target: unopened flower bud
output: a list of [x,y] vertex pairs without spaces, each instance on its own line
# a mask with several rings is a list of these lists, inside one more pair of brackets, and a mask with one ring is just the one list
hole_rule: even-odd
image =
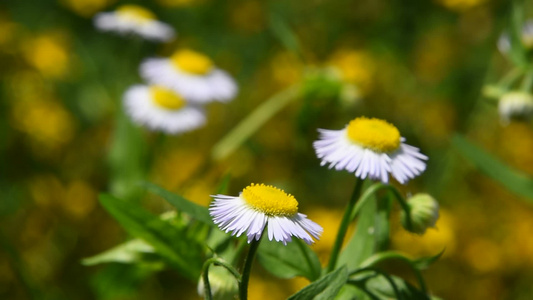
[[[236,279],[231,272],[229,272],[226,268],[212,265],[209,269],[208,277],[212,295],[214,300],[230,300],[235,299],[235,297],[238,293],[238,283]],[[198,293],[201,297],[205,297],[204,290],[204,283],[203,278],[200,278],[198,285]]]
[[508,123],[512,119],[529,119],[533,113],[533,95],[523,92],[515,91],[513,92],[509,92],[505,94],[500,98],[498,106],[500,116],[503,122]]
[[439,217],[439,204],[433,197],[428,194],[417,194],[407,200],[407,203],[409,208],[411,221],[411,229],[407,224],[407,217],[404,210],[401,214],[401,220],[403,227],[410,231],[414,233],[420,234],[424,234],[427,228],[434,227]]

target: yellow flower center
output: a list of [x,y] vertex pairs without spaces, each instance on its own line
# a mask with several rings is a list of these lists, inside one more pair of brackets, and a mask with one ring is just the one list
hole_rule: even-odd
[[173,91],[163,87],[159,86],[151,86],[150,89],[150,93],[153,101],[159,106],[166,109],[173,110],[177,110],[185,106],[186,102],[182,97]]
[[292,216],[298,212],[298,203],[292,195],[286,193],[282,190],[269,185],[259,184],[252,184],[243,190],[241,197],[251,206],[255,209],[267,215],[274,216]]
[[140,6],[136,5],[130,5],[132,4],[128,5],[123,5],[117,8],[116,12],[119,16],[132,19],[136,21],[143,22],[154,20],[156,19],[156,16],[150,11]]
[[199,75],[204,75],[208,73],[213,67],[213,62],[206,56],[202,54],[189,50],[179,50],[174,53],[170,58],[175,67],[185,72],[194,74]]
[[353,142],[365,148],[371,149],[377,152],[391,152],[397,150],[400,145],[400,134],[397,128],[391,124],[383,120],[372,118],[360,117],[351,121],[347,127],[347,134],[349,139]]

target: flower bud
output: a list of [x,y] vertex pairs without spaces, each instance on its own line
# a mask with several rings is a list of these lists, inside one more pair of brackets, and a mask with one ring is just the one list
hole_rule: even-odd
[[[210,266],[208,276],[212,295],[214,300],[228,300],[235,299],[235,297],[238,293],[238,283],[236,279],[231,272],[229,272],[226,268],[212,265]],[[198,293],[201,297],[205,297],[204,290],[204,282],[202,277],[201,277],[198,284]]]
[[427,228],[435,226],[436,222],[439,217],[439,204],[433,197],[428,194],[422,194],[417,194],[407,200],[407,204],[409,208],[410,215],[411,221],[411,230],[407,225],[407,217],[404,210],[401,213],[401,221],[404,228],[414,233],[420,234],[424,234]]
[[500,116],[503,122],[508,123],[512,119],[529,119],[533,113],[533,96],[528,93],[516,91],[505,93],[500,99],[498,106]]

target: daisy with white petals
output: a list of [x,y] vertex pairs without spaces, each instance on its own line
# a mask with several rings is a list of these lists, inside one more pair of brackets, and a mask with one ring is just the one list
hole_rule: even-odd
[[219,195],[212,196],[214,199],[209,209],[211,215],[215,223],[223,230],[227,232],[232,232],[232,235],[239,236],[246,232],[248,239],[248,243],[254,240],[259,240],[266,226],[269,240],[274,240],[281,242],[285,245],[292,240],[292,235],[303,240],[308,244],[313,244],[313,238],[318,239],[323,230],[322,227],[308,219],[304,214],[298,213],[298,203],[292,195],[286,193],[282,190],[269,185],[259,184],[251,184],[242,191],[238,197]]
[[95,27],[103,31],[116,32],[123,35],[132,34],[138,35],[149,40],[164,42],[168,41],[174,38],[175,32],[173,28],[166,24],[157,20],[155,15],[150,11],[138,5],[125,5],[118,7],[114,12],[105,12],[97,14],[94,18]]
[[171,56],[167,58],[151,58],[142,62],[140,68],[140,75],[147,81],[151,83],[165,86],[176,91],[192,102],[201,103],[205,103],[214,101],[227,102],[236,96],[237,90],[237,86],[232,77],[224,71],[217,68],[207,56],[190,50],[178,50]]
[[126,111],[134,121],[150,128],[150,129],[163,131],[167,133],[174,134],[190,131],[200,127],[204,125],[206,121],[203,111],[196,107],[189,104],[183,97],[171,90],[160,86],[135,85],[129,88],[124,95],[124,103]]
[[399,182],[403,184],[425,171],[427,157],[419,152],[418,148],[402,143],[406,140],[401,136],[397,128],[386,121],[374,118],[359,117],[353,120],[343,130],[331,130],[319,129],[320,139],[313,143],[317,155],[321,160],[321,166],[329,163],[329,167],[338,170],[347,170],[362,179],[368,178],[388,183],[389,173]]

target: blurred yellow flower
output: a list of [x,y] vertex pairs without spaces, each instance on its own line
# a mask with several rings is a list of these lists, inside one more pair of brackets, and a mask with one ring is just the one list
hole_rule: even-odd
[[529,174],[533,174],[533,157],[531,149],[533,149],[533,130],[528,122],[512,122],[507,126],[501,128],[501,133],[498,137],[495,146],[503,155],[503,159],[514,167]]
[[439,212],[440,216],[434,228],[428,229],[424,235],[418,235],[412,234],[404,230],[398,228],[392,233],[391,241],[394,248],[417,257],[435,255],[444,249],[446,249],[443,256],[450,256],[455,252],[456,244],[456,238],[454,222],[455,221],[450,212],[442,208]]
[[[156,0],[157,3],[162,6],[169,7],[179,7],[186,6],[203,1],[204,0]],[[72,0],[74,1],[76,0]]]
[[272,76],[275,82],[282,86],[287,86],[295,83],[301,79],[303,71],[303,65],[299,59],[294,54],[285,51],[276,53],[272,58],[270,64],[270,68]]
[[31,178],[28,184],[28,190],[32,199],[37,206],[41,208],[46,208],[53,207],[57,203],[58,199],[63,199],[65,194],[63,186],[60,180],[55,176],[51,174],[40,174]]
[[83,17],[90,17],[96,13],[102,10],[111,4],[117,1],[115,0],[61,0],[60,2],[66,7],[75,13]]
[[419,121],[420,130],[425,133],[423,136],[427,143],[433,146],[445,144],[449,142],[449,138],[454,130],[456,119],[456,111],[449,101],[442,101],[435,99],[436,100],[427,101],[419,104],[417,109],[412,109],[406,113],[411,116],[412,119]]
[[88,215],[96,206],[97,192],[89,183],[81,180],[76,180],[68,184],[65,191],[65,196],[61,203],[61,206],[66,213],[70,216],[75,219],[82,219]]
[[13,22],[9,21],[7,17],[4,14],[0,13],[0,51],[4,52],[4,51],[8,52],[11,51],[11,44],[16,34],[17,28],[18,30],[19,25]]
[[233,24],[237,30],[246,32],[250,33],[254,33],[258,32],[262,30],[266,27],[266,23],[265,10],[261,1],[255,0],[236,2],[231,12],[231,20]]
[[[172,190],[176,188],[190,177],[200,165],[204,158],[202,154],[194,149],[181,149],[172,147],[169,150],[161,151],[156,160],[150,176],[152,178],[153,182],[167,189]],[[208,195],[213,192],[209,191],[204,196],[209,200]]]
[[415,72],[417,77],[426,82],[431,83],[437,83],[443,80],[453,68],[453,61],[455,57],[455,51],[453,37],[444,29],[438,28],[428,32],[418,41],[413,55],[416,60],[415,65]]
[[211,201],[209,195],[214,193],[215,187],[206,180],[200,180],[202,181],[197,181],[192,184],[183,191],[183,196],[187,199],[197,204],[207,207]]
[[248,290],[249,299],[260,300],[285,299],[289,297],[291,292],[285,288],[284,284],[280,284],[280,282],[271,281],[266,279],[262,276],[258,276],[257,274],[253,274],[250,278]]
[[[319,258],[323,266],[328,261],[332,246],[336,238],[337,232],[339,228],[340,222],[343,216],[343,210],[320,207],[315,208],[307,209],[306,214],[317,223],[323,227],[323,232],[320,238],[312,247],[319,257]],[[346,235],[345,242],[351,237],[354,227],[351,225]]]
[[34,150],[45,151],[57,150],[71,141],[74,135],[76,126],[76,122],[73,116],[58,101],[39,99],[37,95],[34,100],[22,100],[13,103],[11,114],[11,122],[13,127],[25,133],[29,138],[32,146],[34,146]]
[[50,34],[44,34],[36,37],[30,38],[23,42],[22,48],[25,59],[30,65],[40,71],[43,76],[55,79],[62,79],[67,77],[72,58],[67,40],[64,35],[56,33],[52,33]]
[[447,8],[458,12],[462,12],[472,8],[486,2],[486,0],[436,0],[436,2]]
[[338,70],[342,79],[347,82],[355,85],[359,88],[361,93],[364,94],[368,93],[372,89],[374,82],[374,76],[376,67],[372,56],[367,52],[363,50],[348,49],[344,48],[336,51],[329,60],[329,63]]
[[462,252],[462,256],[470,266],[481,273],[485,273],[493,271],[498,271],[500,268],[505,267],[506,262],[502,258],[501,244],[497,243],[493,240],[482,238],[474,238],[467,242]]

